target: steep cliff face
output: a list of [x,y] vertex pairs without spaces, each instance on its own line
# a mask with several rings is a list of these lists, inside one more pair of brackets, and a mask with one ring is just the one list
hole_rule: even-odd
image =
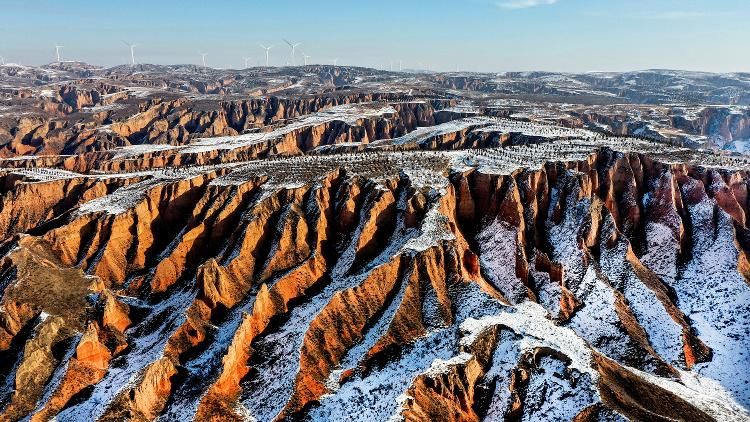
[[[290,103],[271,98],[268,104],[253,102],[224,104],[228,110],[218,112],[192,111],[184,99],[144,106],[144,111],[123,122],[110,124],[108,130],[88,130],[79,133],[86,139],[70,140],[62,153],[79,153],[75,155],[47,155],[61,150],[46,151],[25,148],[22,152],[38,156],[3,160],[3,165],[9,167],[58,167],[78,172],[104,171],[109,172],[120,172],[189,165],[208,165],[244,161],[272,156],[300,155],[323,146],[356,144],[365,145],[376,140],[397,138],[421,126],[430,126],[460,117],[459,113],[439,112],[451,101],[363,102],[374,96],[352,97],[313,98]],[[255,125],[262,126],[263,130],[250,130]],[[299,115],[311,110],[323,110],[310,114]],[[279,123],[291,118],[286,126]],[[199,139],[195,136],[220,137]]]
[[733,106],[720,106],[700,106],[638,107],[631,109],[624,107],[611,107],[588,109],[576,114],[584,125],[601,129],[618,135],[647,137],[651,139],[670,140],[696,146],[732,150],[744,153],[744,145],[734,145],[735,140],[742,144],[750,137],[750,112],[745,108]]
[[[413,102],[348,105],[297,119],[261,135],[212,138],[170,157],[194,154],[192,161],[133,151],[103,151],[94,165],[86,154],[35,164],[43,169],[3,168],[0,243],[0,404],[3,420],[348,420],[673,420],[742,420],[750,417],[747,373],[750,323],[750,239],[747,225],[749,168],[743,160],[628,138],[605,138],[588,131],[500,119],[468,119],[439,112],[434,103]],[[320,146],[353,143],[357,152],[335,153]],[[147,125],[112,127],[129,137]],[[267,154],[272,148],[280,157],[247,161]]]
[[[321,95],[296,98],[271,97],[231,101],[191,99],[170,95],[142,100],[129,97],[127,91],[113,91],[114,87],[105,87],[82,92],[74,86],[63,86],[55,98],[43,97],[46,102],[38,106],[51,112],[62,108],[61,115],[48,119],[43,117],[21,118],[12,129],[11,140],[0,148],[0,157],[23,155],[81,154],[134,145],[185,145],[197,138],[230,136],[257,131],[332,107],[376,101],[396,101],[407,98],[399,94],[361,94]],[[434,124],[431,114],[436,109],[443,108],[451,104],[451,100],[430,100],[419,110],[413,110],[410,117],[406,105],[397,106],[399,120],[392,127],[377,121],[364,125],[363,132],[346,134],[337,133],[327,134],[328,139],[342,138],[340,142],[367,141],[368,134],[371,139],[397,136],[415,128],[417,124]],[[88,111],[85,116],[69,115],[84,108]],[[119,100],[125,104],[114,104]],[[347,130],[338,128],[339,133]]]
[[685,130],[689,133],[694,133],[706,136],[719,146],[723,146],[737,140],[745,140],[750,139],[750,114],[747,110],[737,109],[726,107],[705,107],[695,115],[681,115],[673,116],[672,123],[676,128]]

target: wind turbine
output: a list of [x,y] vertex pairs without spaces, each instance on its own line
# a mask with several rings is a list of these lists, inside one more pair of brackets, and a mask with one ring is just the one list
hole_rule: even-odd
[[332,63],[333,61],[333,66],[336,67],[337,65],[338,58],[331,59]]
[[5,61],[3,56],[0,56],[0,63],[1,65],[5,65]]
[[253,58],[249,57],[243,57],[244,61],[244,68],[248,69],[246,68],[250,67],[248,65],[249,61]]
[[56,53],[57,62],[61,62],[61,60],[60,49],[64,47],[65,46],[59,45],[55,45]]
[[127,46],[129,47],[131,55],[131,66],[134,66],[135,64],[134,53],[134,49],[137,45],[129,43],[123,40],[122,42]]
[[304,65],[307,66],[308,64],[308,59],[312,58],[310,57],[312,56],[307,55],[303,52],[302,52],[304,60]]
[[270,51],[274,46],[272,45],[267,47],[262,44],[259,44],[260,47],[265,50],[266,56],[266,67],[269,67],[270,65]]
[[200,53],[201,57],[202,57],[202,61],[203,67],[206,67],[206,59],[207,53]]
[[296,65],[295,60],[295,51],[298,46],[302,45],[302,43],[293,43],[288,40],[284,39],[284,42],[288,44],[291,48],[291,57],[292,61],[291,62],[293,66]]

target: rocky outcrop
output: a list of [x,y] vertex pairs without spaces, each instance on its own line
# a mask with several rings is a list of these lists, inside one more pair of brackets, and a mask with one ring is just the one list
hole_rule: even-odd
[[[674,408],[691,420],[747,417],[746,376],[730,368],[744,368],[750,288],[747,254],[748,170],[731,159],[628,138],[576,138],[566,129],[530,125],[494,130],[503,120],[489,122],[483,131],[458,130],[436,136],[423,147],[342,154],[305,154],[321,145],[352,141],[365,142],[439,124],[435,104],[409,102],[380,107],[358,105],[350,115],[288,129],[272,147],[294,156],[244,162],[272,144],[194,153],[211,166],[190,166],[164,158],[161,164],[175,168],[123,173],[78,174],[56,168],[4,170],[0,214],[2,240],[0,334],[0,402],[5,420],[113,420],[309,420],[357,418],[379,420],[590,420],[618,418],[666,420]],[[117,127],[121,137],[142,137],[156,121],[184,106],[178,102],[148,104],[140,117]],[[141,159],[102,157],[101,164],[145,169],[152,164]],[[480,132],[499,147],[461,143]]]
[[733,109],[726,107],[705,107],[696,116],[687,116],[680,114],[671,115],[671,124],[675,127],[690,133],[702,135],[715,140],[721,145],[737,140],[745,140],[750,138],[750,114],[741,110]]
[[[89,124],[66,120],[46,120],[42,118],[21,118],[14,129],[14,139],[0,150],[0,157],[23,155],[83,154],[79,159],[105,161],[102,156],[92,153],[132,145],[186,145],[198,138],[236,135],[255,131],[338,106],[376,101],[400,100],[397,95],[351,94],[315,96],[295,99],[272,97],[238,101],[191,101],[185,98],[153,98],[134,106],[133,114],[119,120],[108,110],[92,114],[93,121]],[[309,139],[296,141],[302,149],[307,150],[321,144],[332,143],[335,138],[340,142],[357,142],[397,136],[420,125],[433,124],[432,111],[448,105],[450,101],[433,100],[429,103],[395,104],[398,111],[396,122],[380,120],[358,122],[352,130],[345,124],[329,125],[314,130],[309,134],[301,134]],[[63,109],[63,114],[69,114],[85,107],[113,105],[126,91],[119,93],[94,90],[82,92],[74,86],[67,86],[60,89],[60,103],[54,106]],[[79,163],[76,168],[81,169],[83,165]]]

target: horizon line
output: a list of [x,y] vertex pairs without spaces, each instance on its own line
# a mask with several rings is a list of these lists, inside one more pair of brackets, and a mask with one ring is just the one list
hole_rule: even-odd
[[411,73],[415,72],[441,74],[461,73],[484,74],[525,73],[548,73],[582,75],[587,74],[626,73],[657,71],[668,71],[692,73],[701,73],[718,75],[750,73],[750,70],[721,71],[721,72],[714,71],[664,67],[641,68],[628,70],[592,70],[580,71],[546,70],[541,69],[525,70],[484,71],[472,70],[447,70],[443,71],[405,66],[402,71],[382,69],[364,65],[338,65],[323,63],[313,63],[306,65],[290,65],[252,66],[247,68],[206,66],[196,63],[139,63],[133,64],[125,63],[114,65],[102,65],[79,60],[63,60],[59,62],[53,61],[38,65],[29,65],[13,62],[0,63],[0,67],[8,67],[12,66],[34,68],[43,68],[65,63],[74,63],[92,66],[102,70],[112,69],[120,67],[149,66],[192,66],[216,70],[239,71],[254,69],[273,68],[297,68],[317,66],[370,69],[377,71],[393,73]]

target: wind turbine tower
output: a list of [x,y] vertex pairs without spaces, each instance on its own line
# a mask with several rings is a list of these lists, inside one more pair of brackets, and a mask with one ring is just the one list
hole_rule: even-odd
[[130,51],[131,59],[131,66],[135,66],[134,50],[136,46],[135,44],[132,44],[125,41],[123,41],[124,44],[129,47]]
[[309,59],[312,57],[303,53],[304,63],[305,66],[309,65],[308,64],[308,59]]
[[61,62],[62,61],[61,58],[60,49],[64,47],[65,46],[59,45],[55,45],[56,52],[56,56],[57,62]]
[[202,63],[203,67],[206,67],[206,59],[207,53],[200,53],[202,58]]
[[273,45],[267,47],[262,44],[259,44],[260,47],[265,50],[266,58],[266,67],[269,67],[270,65],[270,51],[273,47]]
[[291,62],[294,67],[296,64],[296,58],[295,50],[296,52],[296,47],[298,47],[303,44],[301,43],[293,43],[290,41],[285,39],[284,42],[288,44],[291,48]]
[[251,57],[243,57],[244,61],[244,67],[246,70],[249,66],[248,64],[251,59]]

